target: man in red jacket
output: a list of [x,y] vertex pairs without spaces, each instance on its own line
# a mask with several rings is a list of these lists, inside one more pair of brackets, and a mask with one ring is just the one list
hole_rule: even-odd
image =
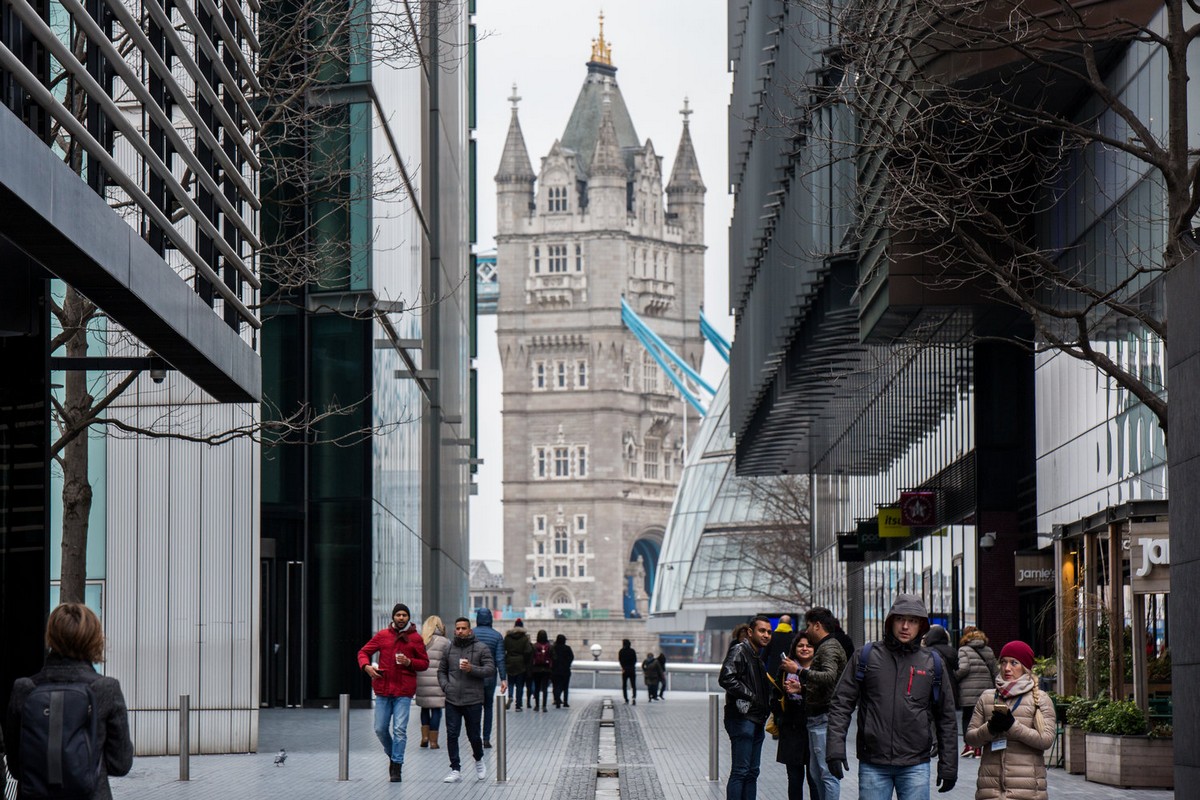
[[[358,664],[371,678],[373,690],[376,696],[375,705],[374,730],[389,759],[389,777],[392,782],[401,782],[407,733],[406,732],[411,702],[416,690],[416,673],[428,669],[429,661],[422,636],[411,622],[409,609],[404,603],[397,603],[393,608],[391,625],[379,631],[358,651]],[[378,665],[371,664],[371,657],[379,652]]]

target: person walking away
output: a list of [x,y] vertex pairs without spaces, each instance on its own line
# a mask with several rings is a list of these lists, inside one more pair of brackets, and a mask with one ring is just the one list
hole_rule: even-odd
[[422,626],[422,635],[429,661],[428,668],[417,675],[415,702],[420,707],[421,737],[420,748],[439,749],[439,730],[446,698],[440,687],[437,671],[450,646],[443,621],[436,615],[428,616]]
[[[773,704],[778,732],[778,741],[776,761],[785,765],[788,781],[788,800],[803,800],[806,768],[809,758],[808,734],[804,698],[804,687],[800,679],[800,671],[811,668],[814,659],[815,651],[807,633],[802,631],[792,638],[789,648],[781,654],[781,663],[777,673],[776,685],[781,688]],[[816,797],[814,776],[810,772],[808,779],[812,796]],[[787,669],[783,657],[791,664],[795,665],[798,669]]]
[[660,651],[657,659],[660,667],[661,681],[658,692],[658,701],[664,700],[665,693],[667,686],[667,657],[665,652]]
[[516,711],[522,712],[526,683],[533,653],[533,647],[525,630],[523,620],[517,618],[512,629],[505,634],[504,644],[506,671],[509,679],[507,694],[506,708],[511,707],[514,691],[516,698]]
[[839,681],[830,706],[826,757],[831,773],[840,780],[846,768],[846,739],[851,713],[858,707],[857,750],[860,800],[888,800],[894,792],[899,800],[929,800],[930,758],[936,739],[938,759],[937,782],[939,793],[951,792],[957,780],[958,757],[956,704],[937,652],[920,646],[921,637],[929,631],[928,614],[919,595],[901,594],[896,598],[884,623],[885,640],[866,644],[854,654]]
[[1048,694],[1039,690],[1036,677],[1031,673],[1035,655],[1029,645],[1020,641],[1012,641],[1002,648],[994,688],[983,692],[976,703],[964,738],[972,745],[982,748],[975,796],[976,800],[1048,800],[1047,782],[1044,753],[1053,744],[1056,734],[1055,712]]
[[[923,638],[923,643],[925,647],[936,650],[942,659],[944,674],[943,680],[947,682],[954,693],[957,705],[961,706],[960,692],[957,680],[954,676],[958,668],[958,650],[950,642],[948,634],[942,625],[933,624]],[[965,733],[966,728],[965,723],[961,729]]]
[[800,681],[805,688],[804,695],[809,756],[808,775],[814,800],[840,800],[840,780],[830,771],[826,759],[828,728],[828,716],[833,695],[847,663],[845,652],[833,631],[838,625],[837,620],[828,609],[817,607],[805,613],[805,632],[814,650],[813,662],[806,668],[796,669],[790,657],[784,665],[790,671],[798,671]]
[[[391,625],[377,632],[358,652],[358,665],[371,679],[372,689],[375,695],[374,731],[389,759],[389,777],[391,782],[401,782],[407,736],[407,728],[412,700],[415,694],[417,673],[428,669],[429,661],[423,639],[412,623],[409,606],[398,602],[393,608]],[[372,664],[371,657],[378,653],[378,665]]]
[[553,648],[551,679],[552,677],[553,695],[555,708],[569,708],[569,686],[571,678],[571,668],[574,658],[573,649],[567,645],[567,637],[560,633],[556,638]]
[[658,698],[660,684],[662,679],[661,668],[659,662],[652,653],[648,653],[642,664],[643,680],[645,684],[649,702],[652,702]]
[[771,642],[764,651],[764,664],[769,675],[774,675],[778,673],[780,665],[780,660],[785,653],[794,636],[794,630],[792,624],[792,617],[788,614],[781,614],[774,630]]
[[638,661],[636,652],[631,646],[630,639],[624,639],[622,648],[618,653],[618,659],[622,672],[622,691],[625,704],[629,704],[630,699],[627,688],[632,688],[633,705],[636,705],[637,690],[636,685],[636,672]]
[[532,710],[540,710],[544,713],[548,711],[547,704],[547,699],[552,671],[553,652],[548,637],[547,633],[544,629],[538,631],[533,649],[533,654],[530,673],[532,678],[533,696]]
[[473,630],[476,639],[491,648],[497,669],[497,675],[488,680],[485,685],[486,700],[484,705],[483,728],[483,748],[492,748],[490,740],[493,725],[494,705],[492,698],[496,695],[497,681],[501,694],[506,694],[508,686],[505,655],[503,644],[504,638],[493,626],[493,616],[490,609],[481,608],[476,611],[476,626]]
[[772,635],[770,619],[764,616],[756,616],[745,639],[735,639],[722,664],[719,676],[719,684],[726,694],[724,726],[730,739],[731,753],[731,768],[726,790],[726,800],[756,800],[761,751],[765,735],[764,726],[769,712],[770,696],[769,680],[762,661],[762,651],[770,642]]
[[[14,682],[4,725],[8,770],[18,782],[17,797],[60,796],[59,790],[75,791],[75,796],[98,800],[111,800],[112,794],[109,778],[128,775],[133,763],[134,750],[129,728],[127,706],[118,680],[97,674],[93,664],[105,661],[105,641],[101,622],[94,612],[81,603],[64,603],[50,612],[44,637],[48,652],[42,670],[30,677],[19,678]],[[62,769],[57,779],[52,773],[54,763]],[[49,745],[56,737],[62,747],[52,749]]]
[[[958,706],[962,709],[962,728],[965,736],[977,701],[982,693],[994,687],[994,683],[998,670],[994,653],[988,645],[988,640],[984,632],[973,626],[968,626],[960,640],[960,646],[958,652],[958,668],[955,675],[961,695]],[[964,742],[962,757],[972,758],[981,755],[981,750]]]
[[483,706],[487,700],[486,683],[496,672],[495,661],[490,647],[476,639],[472,631],[469,618],[459,617],[455,622],[455,636],[437,673],[439,684],[445,696],[447,747],[451,770],[442,782],[453,783],[462,781],[459,751],[459,737],[464,722],[474,761],[477,780],[486,780],[486,768],[483,762],[483,751],[481,729]]

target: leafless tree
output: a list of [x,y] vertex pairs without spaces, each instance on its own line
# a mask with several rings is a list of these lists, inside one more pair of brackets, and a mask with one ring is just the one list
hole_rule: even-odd
[[748,493],[754,522],[743,527],[739,536],[741,561],[752,567],[756,576],[754,587],[757,592],[770,599],[796,607],[808,607],[811,597],[811,565],[812,559],[809,502],[809,484],[806,476],[787,475],[778,477],[742,478]]
[[[1114,341],[1166,343],[1168,330],[1160,278],[1188,257],[1193,219],[1200,205],[1200,166],[1189,140],[1187,98],[1189,46],[1200,33],[1200,8],[1190,0],[1101,0],[850,0],[844,3],[804,2],[810,22],[795,35],[825,40],[831,68],[794,84],[792,108],[775,110],[789,134],[799,139],[835,136],[818,121],[822,110],[844,105],[853,117],[855,136],[843,136],[834,149],[855,162],[858,221],[849,238],[861,256],[863,289],[880,278],[868,254],[884,252],[893,260],[923,261],[927,285],[950,293],[967,289],[1018,308],[1032,323],[1031,349],[1060,352],[1093,365],[1152,412],[1165,435],[1168,428],[1163,366],[1147,365],[1111,346]],[[1162,105],[1153,105],[1125,86],[1130,76],[1114,70],[1126,53],[1145,61]]]

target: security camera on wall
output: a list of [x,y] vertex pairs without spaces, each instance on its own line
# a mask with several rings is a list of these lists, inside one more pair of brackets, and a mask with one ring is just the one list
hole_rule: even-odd
[[991,550],[996,545],[997,534],[994,532],[986,532],[980,536],[978,545],[980,549],[986,552]]

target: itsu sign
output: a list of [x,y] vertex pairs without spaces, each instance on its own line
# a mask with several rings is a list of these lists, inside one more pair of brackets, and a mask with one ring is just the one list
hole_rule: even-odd
[[1132,592],[1140,593],[1166,593],[1170,591],[1170,562],[1169,529],[1167,523],[1143,523],[1131,525],[1128,540],[1130,560]]

